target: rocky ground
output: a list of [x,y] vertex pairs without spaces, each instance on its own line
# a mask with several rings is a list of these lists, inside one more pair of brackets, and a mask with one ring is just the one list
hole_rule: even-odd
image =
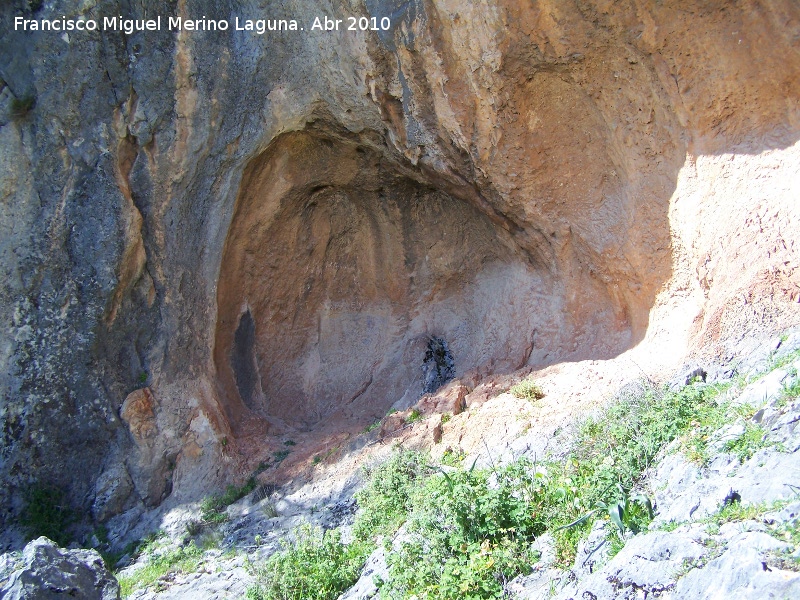
[[[565,571],[554,566],[553,538],[548,533],[534,542],[540,556],[530,575],[518,577],[507,586],[507,592],[515,598],[717,598],[792,598],[800,594],[800,459],[800,400],[785,391],[798,383],[800,334],[796,333],[764,343],[733,363],[689,367],[672,385],[680,386],[695,372],[717,381],[736,380],[721,401],[730,403],[731,410],[746,406],[751,418],[734,420],[708,434],[708,455],[703,462],[685,453],[676,442],[668,446],[648,473],[642,489],[654,500],[656,514],[648,530],[637,535],[627,534],[626,544],[614,555],[606,533],[614,526],[607,520],[597,520],[587,539],[580,543],[574,565]],[[262,485],[226,508],[224,523],[192,528],[200,509],[190,506],[167,513],[161,523],[163,533],[138,556],[122,556],[115,574],[131,599],[238,598],[254,583],[254,568],[281,547],[281,541],[300,525],[307,522],[327,529],[349,524],[357,508],[352,495],[360,483],[357,473],[334,489],[318,482],[293,489]],[[511,436],[472,454],[477,460],[506,461],[523,456],[535,457],[563,452],[571,440],[569,423],[554,432],[536,427],[513,428]],[[4,597],[34,597],[15,594],[24,581],[41,581],[52,575],[55,559],[37,563],[30,558],[44,547],[41,540],[30,544],[23,554],[5,553],[0,564]],[[342,599],[367,599],[375,596],[374,576],[387,573],[383,549],[378,549],[369,559],[360,580]],[[73,550],[88,567],[71,568],[73,573],[97,569],[96,583],[108,580],[94,551]],[[406,444],[431,436],[431,418],[422,418],[402,433]],[[142,575],[161,556],[178,564],[149,582]],[[476,415],[497,410],[489,400],[473,409]],[[380,461],[380,451],[371,460]],[[48,546],[48,552],[62,552]]]
[[757,410],[751,421],[762,425],[767,432],[765,438],[757,440],[756,446],[764,446],[743,462],[736,453],[724,451],[725,444],[745,434],[745,422],[737,422],[711,434],[715,453],[706,466],[700,466],[675,450],[674,443],[647,479],[646,487],[656,502],[657,513],[647,532],[630,538],[620,552],[609,559],[606,529],[613,526],[609,521],[598,521],[587,540],[581,545],[573,569],[563,571],[551,568],[552,553],[547,540],[538,540],[543,556],[530,576],[517,578],[509,588],[518,598],[592,598],[596,599],[653,597],[674,598],[795,598],[800,594],[800,539],[798,535],[800,517],[800,401],[784,402],[783,389],[797,381],[798,360],[745,387],[734,402],[748,403]]

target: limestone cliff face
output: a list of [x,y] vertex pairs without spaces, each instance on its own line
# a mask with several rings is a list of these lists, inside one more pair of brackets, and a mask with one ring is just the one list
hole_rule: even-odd
[[[426,345],[433,336],[448,342],[457,376],[479,377],[528,365],[612,356],[644,340],[680,356],[694,341],[716,350],[747,331],[797,323],[799,292],[797,225],[800,221],[800,8],[792,0],[739,3],[499,1],[227,2],[73,2],[16,2],[0,6],[0,270],[3,507],[7,518],[19,507],[19,492],[36,480],[69,487],[73,503],[91,509],[97,520],[160,503],[169,493],[191,496],[235,472],[240,439],[257,431],[275,434],[337,420],[359,422],[419,396]],[[390,17],[391,30],[376,32],[176,32],[33,34],[10,30],[14,15],[40,18],[175,15],[191,18],[296,18],[309,29],[315,15]]]

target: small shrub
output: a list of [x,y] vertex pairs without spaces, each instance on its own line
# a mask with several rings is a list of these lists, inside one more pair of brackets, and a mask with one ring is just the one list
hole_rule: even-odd
[[68,531],[69,527],[75,520],[75,515],[68,505],[64,492],[59,488],[45,484],[35,484],[24,493],[25,506],[21,515],[21,522],[29,539],[33,539],[44,535],[61,546],[66,546],[71,542],[71,537]]
[[544,483],[528,460],[522,459],[496,470],[470,468],[442,471],[427,478],[413,505],[407,524],[409,535],[396,552],[390,552],[387,559],[390,569],[390,578],[381,589],[381,598],[415,597],[446,600],[453,598],[502,598],[504,584],[519,573],[525,573],[536,559],[531,553],[530,545],[534,537],[547,530],[536,509],[536,500]]
[[466,454],[459,448],[454,449],[448,447],[443,453],[441,461],[443,465],[448,466],[455,467],[460,466],[461,462],[466,458]]
[[373,539],[379,535],[392,535],[405,520],[411,506],[413,494],[422,481],[432,472],[427,466],[427,455],[412,451],[396,452],[391,458],[381,465],[367,472],[368,478],[367,484],[355,495],[359,508],[353,528],[353,536],[359,539]]
[[418,411],[415,407],[405,419],[405,424],[410,424],[421,420],[422,416],[419,410]]
[[95,538],[96,538],[100,545],[105,545],[109,543],[108,532],[108,527],[104,524],[98,524],[94,529],[92,533]]
[[788,402],[800,397],[800,377],[798,377],[788,386],[784,387],[776,403],[777,408],[783,408]]
[[380,426],[382,420],[378,420],[365,427],[365,428],[362,433],[369,433],[376,429]]
[[227,506],[239,500],[254,490],[257,484],[255,478],[251,477],[246,483],[241,486],[230,485],[226,487],[226,491],[220,499],[222,506]]
[[210,496],[203,499],[201,503],[201,517],[203,522],[208,523],[222,523],[228,520],[227,514],[222,510],[224,507],[218,503],[218,498],[214,496]]
[[226,507],[242,498],[251,492],[256,488],[257,483],[254,477],[251,477],[244,485],[240,486],[231,485],[227,486],[225,493],[220,496],[213,495],[205,498],[201,504],[201,508],[202,520],[207,523],[221,523],[227,520],[227,514],[224,512]]
[[273,453],[273,457],[277,465],[288,457],[291,451],[287,449],[283,449],[285,450],[280,450]]
[[247,598],[253,600],[305,600],[311,598],[322,600],[334,600],[356,582],[371,548],[363,543],[355,541],[349,544],[343,544],[338,530],[323,531],[305,524],[298,529],[293,540],[283,542],[283,549],[269,557],[263,567],[256,570],[257,584],[247,590]]
[[754,455],[759,450],[771,445],[766,438],[767,431],[761,426],[748,421],[746,422],[745,431],[735,439],[729,441],[724,445],[723,450],[734,454],[739,458],[740,463],[743,463]]
[[262,509],[263,514],[268,518],[275,518],[279,516],[279,512],[275,504],[272,501],[265,503]]
[[13,117],[18,118],[24,117],[26,115],[35,107],[36,101],[35,96],[30,95],[17,98],[13,98],[10,104],[10,112]]
[[196,520],[191,520],[186,523],[186,531],[188,535],[192,536],[196,536],[200,534],[204,530],[204,526],[202,521]]
[[545,395],[541,387],[534,380],[526,379],[516,384],[509,389],[510,393],[519,399],[536,400],[542,399]]
[[290,439],[291,440],[288,440],[284,441],[284,445],[289,446],[295,446],[296,444],[296,442]]
[[682,522],[673,520],[669,520],[671,521],[664,522],[659,528],[660,531],[669,532],[675,531],[678,528],[683,524]]

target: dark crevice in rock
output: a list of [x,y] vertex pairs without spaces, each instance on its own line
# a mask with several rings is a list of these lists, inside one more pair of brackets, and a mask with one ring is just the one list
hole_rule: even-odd
[[423,375],[423,391],[426,393],[433,393],[449,381],[455,377],[455,364],[447,341],[439,337],[432,337],[428,343],[422,367]]
[[256,327],[249,309],[241,315],[238,326],[234,335],[234,342],[231,354],[231,365],[234,372],[238,391],[245,404],[251,409],[255,408],[255,402],[260,386],[256,360],[255,349]]

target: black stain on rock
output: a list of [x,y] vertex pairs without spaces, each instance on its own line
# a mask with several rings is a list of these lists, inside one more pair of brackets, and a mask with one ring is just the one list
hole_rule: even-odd
[[239,323],[234,335],[234,342],[231,355],[231,365],[234,372],[237,387],[242,400],[248,408],[254,409],[256,390],[259,382],[255,352],[255,322],[249,310],[240,316]]
[[455,367],[453,358],[446,340],[438,337],[432,337],[428,343],[422,367],[423,373],[423,390],[426,394],[434,392],[446,383],[454,378],[455,374]]

